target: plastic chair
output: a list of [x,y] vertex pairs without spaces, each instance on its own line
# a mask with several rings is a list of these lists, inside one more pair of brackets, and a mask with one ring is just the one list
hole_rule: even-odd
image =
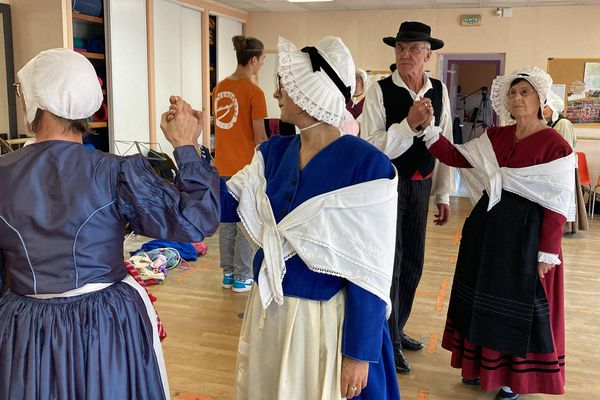
[[578,170],[579,178],[582,189],[585,194],[586,190],[589,194],[588,215],[592,216],[592,204],[595,200],[595,196],[596,195],[592,196],[591,182],[586,155],[582,152],[577,152]]

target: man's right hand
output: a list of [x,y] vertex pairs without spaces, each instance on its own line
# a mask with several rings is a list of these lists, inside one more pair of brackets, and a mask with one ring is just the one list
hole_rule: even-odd
[[414,131],[420,126],[426,127],[431,120],[433,116],[433,110],[430,98],[424,98],[414,102],[414,104],[410,107],[407,119],[410,128]]

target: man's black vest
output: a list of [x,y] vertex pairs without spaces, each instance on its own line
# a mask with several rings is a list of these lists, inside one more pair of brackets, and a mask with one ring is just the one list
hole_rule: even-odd
[[[410,108],[414,102],[408,90],[398,86],[392,81],[392,77],[390,76],[382,80],[378,81],[382,91],[384,105],[386,118],[386,131],[392,124],[402,122],[407,116]],[[432,173],[435,165],[435,159],[428,151],[422,139],[415,137],[413,144],[406,152],[391,161],[398,170],[399,176],[410,179],[418,169],[422,177],[426,177]],[[432,88],[423,95],[431,100],[434,111],[435,125],[439,126],[442,110],[442,86],[441,81],[429,78],[432,84]]]

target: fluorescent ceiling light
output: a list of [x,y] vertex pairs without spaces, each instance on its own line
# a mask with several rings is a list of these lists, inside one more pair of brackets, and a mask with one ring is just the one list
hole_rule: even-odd
[[289,2],[296,3],[300,3],[317,2],[330,2],[334,0],[287,0]]

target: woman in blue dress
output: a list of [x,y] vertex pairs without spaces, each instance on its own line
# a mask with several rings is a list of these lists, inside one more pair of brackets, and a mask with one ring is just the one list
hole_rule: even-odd
[[197,152],[194,146],[201,130],[201,117],[179,98],[172,98],[173,108],[181,112],[169,123],[165,112],[160,126],[175,149],[175,157],[180,169],[175,185],[168,184],[156,175],[142,155],[122,157],[89,150],[82,145],[82,134],[88,129],[85,120],[100,107],[103,96],[93,67],[85,57],[68,49],[52,49],[39,54],[19,71],[17,89],[30,129],[36,136],[36,143],[0,158],[0,173],[3,189],[0,193],[0,270],[6,270],[7,283],[0,300],[0,399],[91,399],[126,399],[149,400],[170,398],[165,367],[156,325],[156,315],[144,290],[123,268],[123,241],[126,222],[139,234],[175,241],[200,241],[217,229],[220,209],[218,173]]
[[258,284],[251,293],[241,331],[238,351],[235,399],[282,399],[291,400],[349,398],[371,400],[395,400],[400,398],[394,364],[393,353],[386,321],[390,306],[389,293],[394,252],[396,196],[396,173],[388,158],[374,147],[357,137],[341,134],[339,128],[346,104],[354,90],[355,80],[354,64],[349,51],[339,38],[325,37],[314,47],[298,48],[281,37],[278,42],[278,87],[274,95],[279,104],[282,120],[297,125],[300,135],[274,137],[258,146],[253,161],[222,187],[222,220],[241,220],[257,249],[253,262],[255,280]]

